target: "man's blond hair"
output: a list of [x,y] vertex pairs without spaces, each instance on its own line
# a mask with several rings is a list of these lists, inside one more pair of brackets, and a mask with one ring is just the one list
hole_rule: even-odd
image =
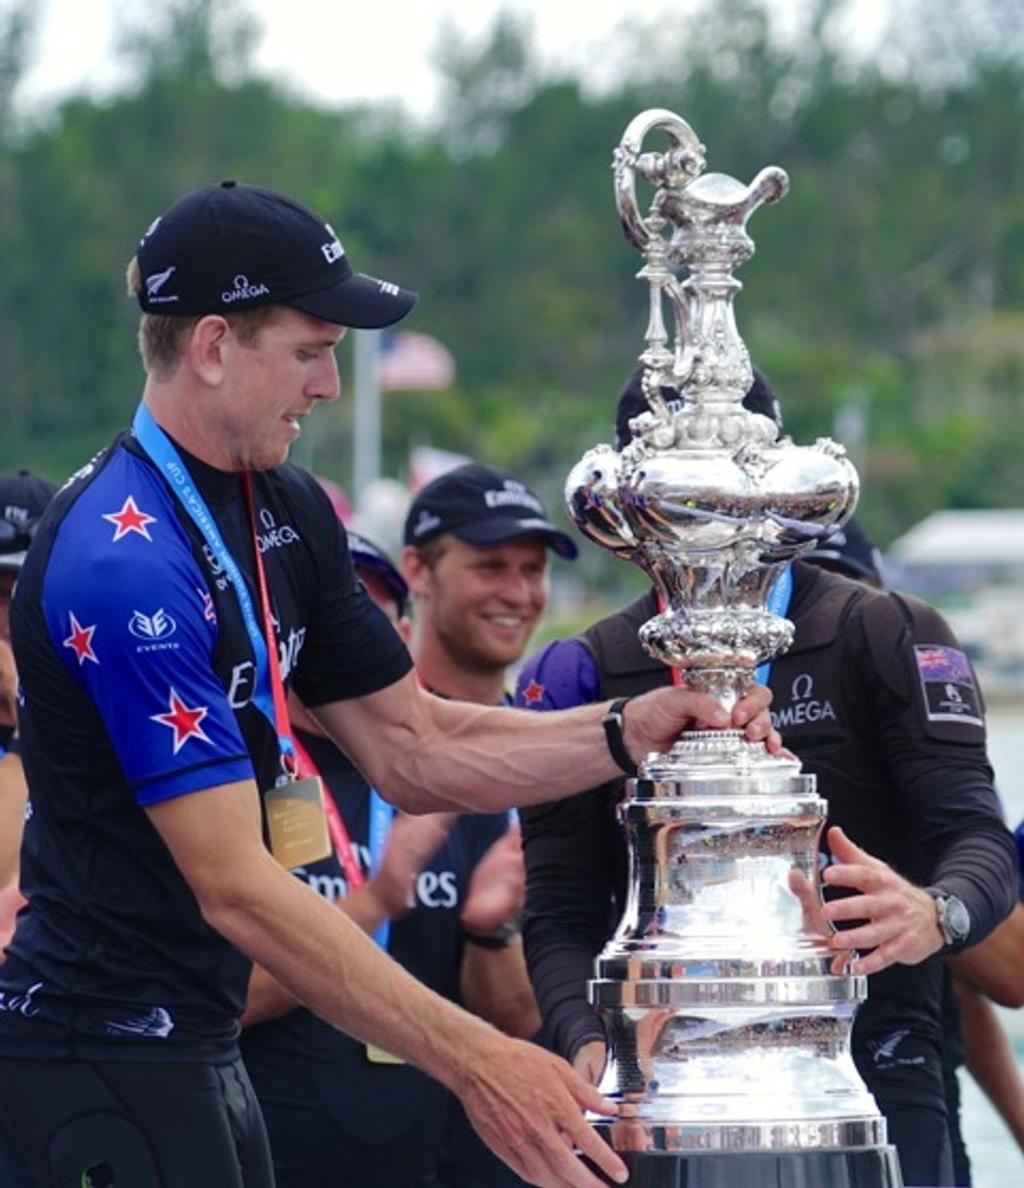
[[[156,379],[167,379],[177,368],[186,342],[200,316],[172,316],[145,312],[141,315],[138,332],[138,346],[145,371]],[[243,344],[251,345],[257,340],[262,329],[277,317],[281,307],[274,305],[264,305],[255,308],[222,315]],[[136,299],[142,290],[143,281],[137,257],[133,257],[126,268],[126,287],[129,296]]]

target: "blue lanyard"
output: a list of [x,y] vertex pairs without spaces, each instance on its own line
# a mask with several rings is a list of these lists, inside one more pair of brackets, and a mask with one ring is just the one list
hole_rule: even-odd
[[[767,602],[767,609],[772,613],[784,618],[787,616],[791,600],[793,587],[792,569],[790,565],[786,565],[772,587]],[[755,675],[757,683],[766,686],[769,682],[773,660],[769,660],[757,667]]]
[[[394,818],[394,809],[380,795],[374,787],[369,788],[368,846],[370,854],[370,863],[371,873],[376,873],[385,849]],[[372,938],[382,950],[387,951],[389,943],[391,923],[390,919],[385,919],[372,934]]]
[[173,443],[155,421],[144,403],[140,403],[133,420],[132,427],[139,444],[165,477],[172,492],[196,525],[215,558],[230,579],[237,595],[244,623],[254,653],[254,680],[253,703],[273,727],[282,756],[293,757],[294,748],[290,737],[278,731],[270,682],[267,646],[246,582],[224,541],[214,518],[201,494],[196,488]]

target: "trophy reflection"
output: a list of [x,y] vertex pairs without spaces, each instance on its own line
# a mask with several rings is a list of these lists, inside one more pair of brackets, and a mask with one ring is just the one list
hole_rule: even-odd
[[[852,1024],[867,984],[829,944],[833,929],[821,916],[818,855],[827,806],[798,765],[729,730],[687,733],[668,753],[647,755],[619,808],[630,851],[629,895],[619,929],[598,959],[589,994],[606,1027],[609,1057],[600,1090],[620,1104],[620,1116],[591,1120],[631,1167],[632,1184],[701,1188],[899,1188],[901,1178],[884,1120],[856,1070],[850,1048]],[[732,301],[741,288],[732,271],[754,253],[745,225],[757,207],[783,198],[789,183],[783,170],[766,167],[749,185],[705,170],[704,148],[684,119],[657,109],[634,118],[614,155],[615,195],[624,232],[645,258],[638,276],[649,285],[650,311],[642,362],[648,411],[631,421],[633,440],[619,452],[602,445],[586,453],[566,481],[571,516],[588,538],[644,568],[658,592],[660,613],[639,630],[644,648],[730,707],[754,681],[755,668],[788,647],[793,625],[770,608],[788,579],[788,563],[845,522],[857,502],[858,478],[842,447],[824,439],[806,448],[779,437],[776,424],[741,405],[753,378],[749,357],[736,328]],[[644,151],[644,141],[656,131],[668,137],[662,151]],[[653,191],[646,214],[640,213],[638,182]]]

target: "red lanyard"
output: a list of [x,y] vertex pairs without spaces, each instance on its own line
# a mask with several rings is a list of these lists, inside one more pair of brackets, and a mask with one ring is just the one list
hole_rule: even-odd
[[287,775],[295,775],[294,742],[290,725],[285,692],[281,673],[276,634],[271,613],[269,595],[259,542],[250,472],[244,472],[243,483],[252,532],[255,563],[268,657],[269,680],[273,702],[275,725],[281,749],[281,764]]
[[282,753],[281,762],[288,772],[303,778],[311,777],[320,778],[323,800],[328,826],[337,855],[342,866],[350,889],[361,887],[365,881],[358,864],[350,837],[335,803],[312,758],[294,735],[291,729],[278,652],[276,636],[271,615],[268,588],[259,543],[251,476],[247,471],[242,477],[253,537],[254,555],[268,656],[269,674],[278,736],[289,741],[293,751],[292,756]]
[[311,775],[320,779],[323,792],[323,800],[329,829],[336,854],[342,866],[350,892],[360,887],[365,883],[365,878],[356,858],[355,848],[326,781],[322,779],[314,761],[299,739],[295,736],[294,741],[299,774],[304,778]]

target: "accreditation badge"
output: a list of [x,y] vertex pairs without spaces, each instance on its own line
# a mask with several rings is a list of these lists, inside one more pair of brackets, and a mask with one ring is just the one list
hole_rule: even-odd
[[267,790],[263,797],[271,850],[275,859],[288,870],[316,862],[329,856],[332,850],[320,777],[310,776],[302,779],[289,780]]
[[387,1065],[404,1065],[406,1062],[397,1056],[368,1042],[365,1047],[367,1060],[370,1064]]

